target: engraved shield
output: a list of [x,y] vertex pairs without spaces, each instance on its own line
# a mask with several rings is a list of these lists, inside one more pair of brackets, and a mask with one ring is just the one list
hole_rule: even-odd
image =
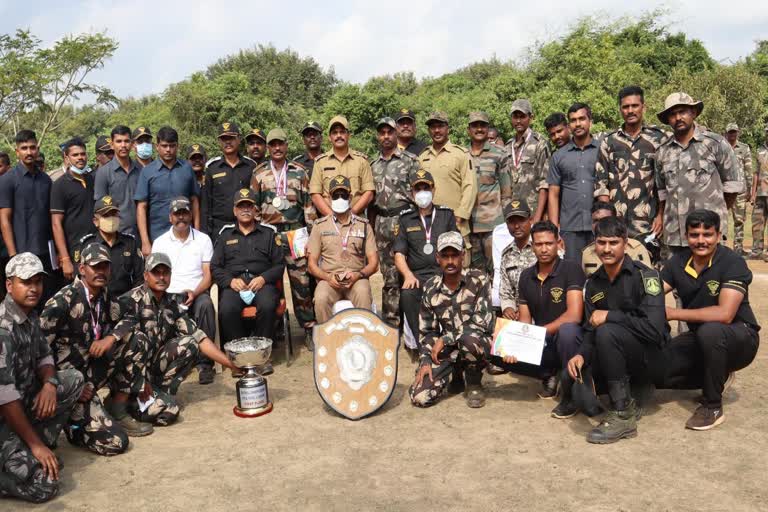
[[363,309],[346,309],[333,316],[330,320],[314,327],[313,334],[315,348],[313,365],[316,388],[327,405],[346,418],[356,420],[371,414],[383,406],[391,396],[397,380],[399,339],[398,330],[389,326],[371,311]]

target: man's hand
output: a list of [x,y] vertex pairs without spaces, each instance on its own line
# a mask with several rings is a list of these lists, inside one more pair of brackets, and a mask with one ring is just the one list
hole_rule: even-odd
[[53,384],[46,382],[36,396],[33,402],[33,410],[38,419],[45,419],[53,416],[55,412],[57,401],[56,392],[56,388]]
[[401,289],[415,289],[420,287],[420,283],[413,273],[408,274],[410,275],[404,277],[404,281]]
[[64,276],[67,280],[72,280],[74,276],[74,267],[72,262],[69,257],[64,257],[66,258],[62,258],[61,263],[62,272]]
[[677,309],[676,307],[672,307],[666,306],[665,309],[666,319],[669,321],[678,320],[677,316],[676,318]]
[[184,301],[183,305],[187,307],[191,307],[196,297],[194,291],[192,290],[186,290],[182,293],[185,293],[187,295],[187,299]]
[[145,384],[143,390],[138,394],[138,398],[143,402],[146,402],[152,394],[153,390],[151,385],[149,381],[145,381]]
[[432,369],[430,364],[427,363],[420,366],[416,376],[416,387],[421,387],[423,382],[424,378],[428,376],[430,381],[433,381]]
[[581,369],[583,366],[585,361],[582,355],[576,355],[568,361],[567,365],[567,369],[570,376],[575,380],[577,380]]
[[48,447],[41,443],[39,445],[31,446],[30,449],[33,455],[40,463],[46,475],[47,475],[54,480],[58,480],[58,468],[59,470],[58,462],[54,454]]
[[663,215],[659,213],[654,219],[652,223],[651,230],[658,238],[662,232],[663,228]]
[[503,318],[511,320],[518,320],[519,316],[519,311],[513,309],[513,308],[509,307],[504,309],[503,314],[502,313]]
[[457,228],[464,225],[467,221],[466,219],[461,218],[457,216],[455,216],[455,220],[457,227]]
[[504,363],[510,364],[514,364],[518,362],[517,358],[514,356],[510,355],[508,356],[504,356],[503,359]]
[[143,241],[142,244],[141,250],[143,255],[145,259],[151,254],[151,242],[147,241]]
[[349,272],[347,275],[346,288],[350,288],[358,281],[362,278],[362,274],[361,273],[357,271],[352,271],[354,272]]
[[328,273],[325,275],[327,275],[326,282],[328,282],[331,287],[336,290],[340,290],[344,288],[343,287],[341,283],[337,280],[336,274],[332,274]]
[[112,336],[107,336],[101,340],[97,340],[92,343],[89,349],[90,355],[96,358],[100,358],[107,352],[110,350],[116,339]]
[[256,292],[260,290],[266,283],[265,279],[261,276],[259,276],[254,278],[248,283],[247,288],[251,291]]
[[607,317],[609,310],[595,310],[592,314],[589,320],[591,325],[596,328],[602,325],[606,322]]
[[442,338],[438,338],[435,342],[432,348],[431,353],[431,357],[432,361],[436,364],[440,364],[438,357],[440,353],[444,348],[444,342]]
[[238,292],[242,291],[246,289],[246,284],[243,279],[239,278],[235,278],[231,280],[230,284],[230,288],[236,292]]
[[93,398],[94,394],[94,388],[93,383],[87,382],[84,386],[78,401],[82,403],[87,403]]

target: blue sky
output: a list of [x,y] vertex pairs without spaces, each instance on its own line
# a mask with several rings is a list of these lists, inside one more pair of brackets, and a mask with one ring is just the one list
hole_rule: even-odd
[[119,96],[139,95],[162,92],[168,84],[179,81],[230,53],[262,43],[290,49],[313,57],[324,67],[333,67],[342,79],[360,83],[372,76],[411,70],[419,77],[436,76],[485,58],[519,59],[530,44],[562,35],[575,20],[584,15],[632,16],[660,6],[672,9],[668,18],[671,28],[701,40],[717,60],[734,61],[752,52],[758,39],[768,39],[768,0],[740,1],[686,0],[631,2],[613,0],[473,2],[449,0],[393,0],[383,3],[345,2],[337,0],[306,2],[273,2],[251,1],[201,2],[166,0],[131,0],[120,2],[87,0],[25,2],[0,0],[0,32],[6,33],[26,27],[48,44],[67,34],[101,31],[118,40],[121,46],[107,66],[92,78],[110,88]]

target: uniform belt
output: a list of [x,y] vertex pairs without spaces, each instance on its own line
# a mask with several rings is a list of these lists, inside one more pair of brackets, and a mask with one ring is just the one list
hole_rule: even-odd
[[385,208],[377,206],[376,209],[378,215],[386,217],[391,217],[399,215],[402,212],[410,207],[410,205],[399,206],[401,207],[391,208]]
[[274,225],[278,232],[282,233],[284,232],[296,230],[303,228],[305,226],[302,224],[297,222],[295,223],[279,223]]

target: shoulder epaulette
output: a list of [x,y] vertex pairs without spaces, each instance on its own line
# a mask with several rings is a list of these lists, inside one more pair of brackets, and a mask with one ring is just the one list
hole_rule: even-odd
[[702,131],[700,132],[703,136],[715,141],[719,143],[725,140],[724,137],[719,134],[708,129],[704,130],[700,130]]
[[221,155],[216,157],[211,158],[205,163],[206,167],[207,167],[211,164],[222,159]]
[[244,155],[242,155],[242,157],[243,159],[251,162],[255,164],[256,165],[258,165],[258,162],[257,162],[248,156]]
[[95,236],[95,233],[89,233],[80,238],[79,242],[81,243],[85,242],[88,238]]
[[355,150],[349,150],[351,151],[349,152],[355,156],[363,158],[366,160],[370,160],[369,159],[368,155],[362,152]]
[[399,215],[401,216],[415,212],[415,209],[411,207],[401,211]]
[[291,161],[287,164],[290,166],[288,167],[293,166],[299,169],[303,170],[307,170],[307,169],[304,165],[299,162],[295,161]]
[[454,147],[455,147],[459,149],[465,153],[469,154],[470,152],[471,151],[467,148],[454,143],[449,143]]
[[119,235],[122,235],[128,237],[132,239],[134,239],[136,238],[133,234],[129,233],[119,233]]
[[272,230],[273,232],[277,232],[277,228],[273,225],[268,223],[261,222],[260,225],[266,228],[268,228]]
[[429,144],[425,149],[420,152],[418,156],[420,157],[426,153],[428,153],[430,150],[431,146]]
[[353,220],[357,220],[363,222],[363,223],[367,223],[370,222],[366,218],[358,216],[354,214],[351,214]]
[[324,158],[328,158],[331,153],[332,152],[326,152],[321,154],[316,157],[315,161],[317,162]]
[[436,208],[442,210],[448,210],[452,211],[453,210],[449,207],[440,205],[432,205]]
[[220,235],[227,229],[235,228],[235,224],[229,224],[225,225],[220,229],[219,234]]

